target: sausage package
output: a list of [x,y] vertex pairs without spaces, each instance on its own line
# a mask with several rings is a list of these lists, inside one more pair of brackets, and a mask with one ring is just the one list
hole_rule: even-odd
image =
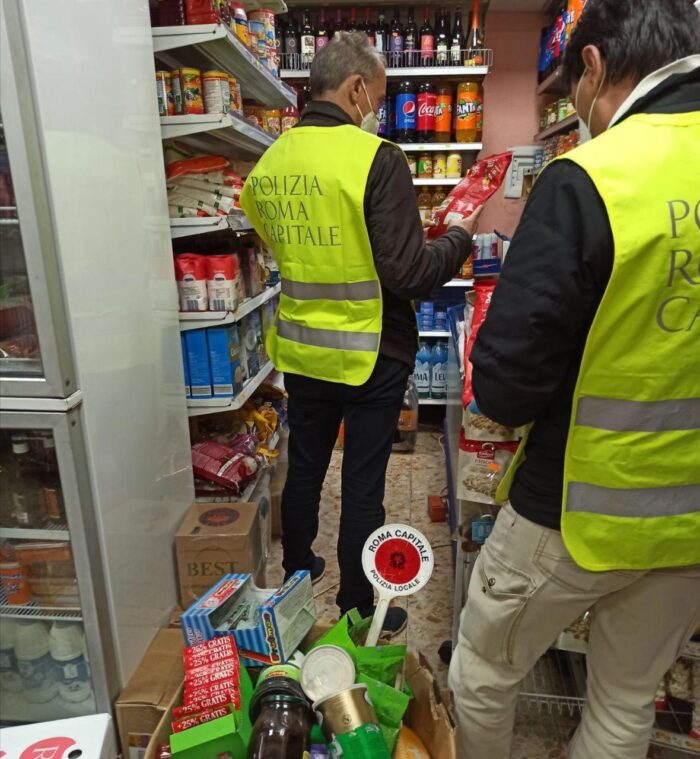
[[503,153],[490,156],[476,161],[468,171],[463,180],[453,189],[434,213],[434,226],[429,229],[428,234],[429,239],[434,239],[445,233],[451,223],[468,217],[481,205],[496,192],[503,182],[512,159],[512,152],[508,151]]

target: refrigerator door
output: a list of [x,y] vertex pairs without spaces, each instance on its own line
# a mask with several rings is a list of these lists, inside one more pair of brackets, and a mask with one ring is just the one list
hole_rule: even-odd
[[0,6],[0,156],[0,396],[66,398],[76,391],[76,383],[59,268],[36,116],[31,77],[14,4],[2,2]]
[[108,711],[117,689],[101,563],[87,474],[84,468],[84,445],[79,408],[66,414],[0,412],[0,689],[0,725],[47,721]]

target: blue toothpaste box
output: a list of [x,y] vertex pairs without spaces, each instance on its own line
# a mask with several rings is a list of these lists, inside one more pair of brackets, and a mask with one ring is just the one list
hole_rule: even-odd
[[212,398],[211,374],[209,360],[209,355],[206,332],[203,328],[185,332],[185,339],[187,350],[187,358],[192,398]]
[[232,397],[240,392],[245,377],[241,361],[241,350],[239,336],[238,325],[234,324],[226,327],[209,328],[207,336],[212,380],[213,397]]
[[265,666],[287,662],[315,622],[316,617],[310,573],[306,571],[297,571],[278,590],[257,588],[254,584],[251,574],[230,574],[225,576],[203,596],[183,613],[181,621],[185,641],[188,646],[228,634],[233,634],[241,656],[242,663],[247,666]]
[[184,333],[181,333],[181,349],[184,374],[184,379],[186,395],[187,399],[192,397],[191,390],[191,386],[189,370],[189,364],[187,356],[187,350],[185,337]]

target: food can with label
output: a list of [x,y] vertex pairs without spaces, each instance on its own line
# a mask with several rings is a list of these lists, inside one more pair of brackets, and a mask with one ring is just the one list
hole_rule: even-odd
[[229,76],[228,79],[230,98],[230,110],[240,116],[243,112],[243,108],[240,87],[237,81],[234,77]]
[[249,18],[248,26],[249,32],[249,42],[251,50],[255,51],[259,43],[262,41],[263,45],[266,44],[264,25],[259,21],[254,21],[251,13],[251,18]]
[[173,100],[171,80],[171,74],[169,71],[156,71],[157,94],[159,115],[164,116],[172,115],[175,113]]
[[460,153],[454,152],[447,155],[446,164],[446,178],[460,178],[462,175],[462,157]]
[[243,115],[256,126],[262,130],[264,127],[264,108],[251,103],[243,103]]
[[436,153],[433,157],[433,178],[442,178],[446,177],[447,155],[443,153]]
[[184,111],[187,114],[204,114],[204,104],[202,94],[201,72],[199,70],[190,68],[182,68],[180,71],[181,83]]
[[432,178],[433,174],[433,159],[431,154],[426,152],[419,155],[418,162],[418,178]]
[[177,69],[170,72],[171,76],[171,85],[174,108],[174,113],[178,115],[184,113],[184,105],[183,98],[180,75],[180,70]]
[[264,112],[264,130],[269,133],[275,136],[279,136],[281,132],[281,109],[269,109]]
[[267,45],[274,46],[276,38],[275,29],[275,17],[273,11],[266,9],[261,9],[259,10],[250,11],[248,15],[250,24],[254,21],[262,24]]
[[416,157],[414,153],[407,153],[406,156],[411,176],[416,177],[417,173],[417,161]]
[[206,113],[223,113],[227,111],[224,100],[223,94],[222,81],[226,81],[226,88],[228,91],[228,74],[218,71],[208,71],[203,73],[202,79],[203,83],[204,108]]
[[279,75],[279,57],[276,48],[267,45],[266,50],[266,64],[271,73],[276,77]]

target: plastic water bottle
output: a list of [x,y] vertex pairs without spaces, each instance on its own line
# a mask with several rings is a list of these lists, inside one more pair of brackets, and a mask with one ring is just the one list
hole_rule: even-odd
[[432,356],[429,344],[425,341],[419,342],[419,350],[417,354],[414,375],[414,381],[418,394],[419,398],[430,398],[432,367]]
[[433,349],[431,358],[432,364],[431,398],[436,399],[445,399],[447,391],[446,388],[446,380],[448,353],[447,344],[438,340]]

